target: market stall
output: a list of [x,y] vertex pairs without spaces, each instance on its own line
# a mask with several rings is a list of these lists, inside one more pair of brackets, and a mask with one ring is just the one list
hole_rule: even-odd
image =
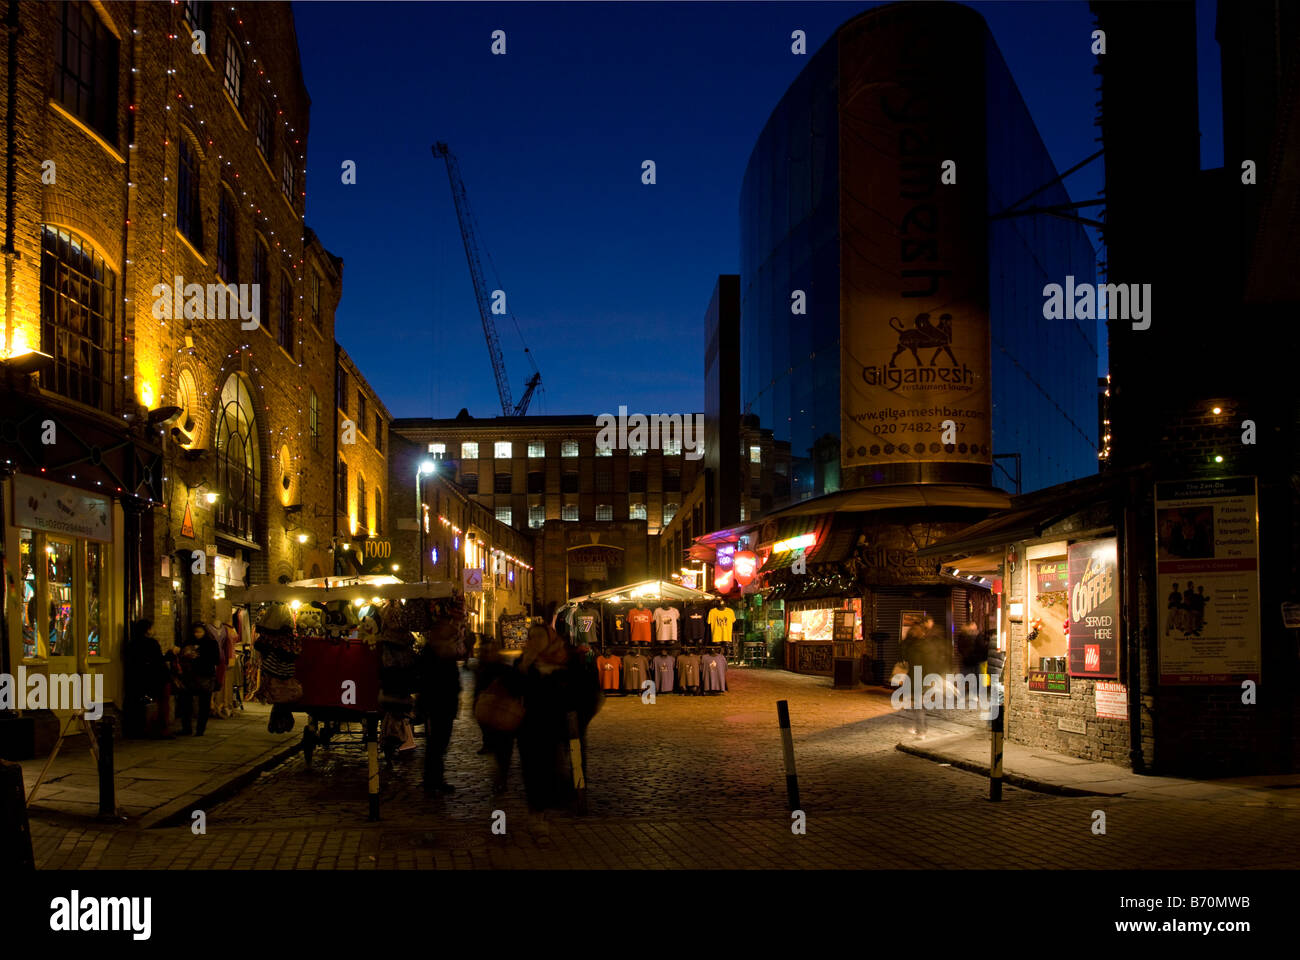
[[368,751],[370,820],[378,820],[379,756],[379,724],[386,714],[406,719],[412,704],[417,645],[435,620],[455,615],[455,592],[451,583],[403,583],[389,576],[363,576],[351,578],[321,578],[283,584],[227,588],[227,596],[254,624],[254,644],[260,677],[254,697],[273,705],[268,730],[285,734],[293,728],[295,711],[309,715],[301,737],[307,763],[317,745],[325,747],[353,724],[361,725],[360,741]]

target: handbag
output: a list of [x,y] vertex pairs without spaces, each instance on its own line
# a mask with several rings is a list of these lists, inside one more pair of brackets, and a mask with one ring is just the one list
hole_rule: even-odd
[[475,718],[482,726],[504,733],[512,733],[519,729],[524,716],[524,705],[522,700],[511,695],[506,689],[503,683],[499,679],[493,681],[477,698],[474,706]]
[[910,667],[908,662],[904,660],[900,660],[893,666],[890,677],[891,685],[896,686],[900,686],[904,681],[897,679],[900,675],[905,679],[909,673]]

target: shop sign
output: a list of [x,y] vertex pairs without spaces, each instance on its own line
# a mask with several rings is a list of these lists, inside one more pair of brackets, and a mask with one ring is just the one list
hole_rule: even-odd
[[744,587],[750,583],[757,569],[757,557],[752,551],[741,551],[735,555],[733,568],[736,580]]
[[112,542],[111,503],[110,498],[87,493],[76,488],[22,474],[15,474],[13,478],[14,505],[13,522],[15,526],[29,528],[102,542]]
[[1067,589],[1068,565],[1068,560],[1042,562],[1038,565],[1037,578],[1037,593],[1042,594],[1062,592]]
[[1237,685],[1246,680],[1260,681],[1261,659],[1256,479],[1250,476],[1156,483],[1156,562],[1160,683],[1172,685]]
[[1028,674],[1028,689],[1033,692],[1037,692],[1061,695],[1068,695],[1070,691],[1070,673],[1065,670],[1041,670],[1031,669]]
[[1127,689],[1122,683],[1103,681],[1098,681],[1095,686],[1095,707],[1097,718],[1128,720],[1128,704]]
[[478,568],[466,568],[463,573],[464,590],[466,594],[483,592],[483,571]]
[[[979,68],[979,53],[968,44],[956,44],[937,32],[916,32],[902,19],[880,18],[864,29],[842,31],[838,38],[842,118],[839,148],[841,179],[854,184],[853,199],[840,207],[842,275],[859,278],[840,298],[842,465],[991,464],[992,453],[985,178],[985,148],[982,91],[961,79]],[[966,172],[973,189],[948,190],[918,172],[936,170],[947,160]]]
[[1068,545],[1068,577],[1069,619],[1068,653],[1069,671],[1075,677],[1118,677],[1120,640],[1117,553],[1117,542],[1115,537]]
[[855,631],[855,611],[847,610],[845,611],[836,611],[834,615],[833,636],[834,641],[853,641]]
[[715,562],[716,567],[720,570],[731,570],[736,550],[735,544],[728,544],[717,547]]

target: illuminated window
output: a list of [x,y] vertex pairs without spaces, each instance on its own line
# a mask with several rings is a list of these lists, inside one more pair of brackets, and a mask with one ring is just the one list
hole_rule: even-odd
[[242,85],[242,60],[239,53],[237,41],[231,34],[227,38],[224,78],[224,87],[237,107],[241,105]]
[[463,442],[461,446],[461,457],[465,460],[476,460],[479,456],[479,446],[477,442]]
[[508,507],[495,507],[495,518],[501,522],[508,525],[512,523],[512,508]]
[[75,401],[104,410],[112,409],[116,375],[117,342],[115,335],[116,275],[86,241],[68,232],[47,226],[42,230],[41,291],[41,351],[54,357],[52,368],[41,376],[42,386]]
[[218,529],[252,540],[255,536],[254,523],[260,502],[260,459],[255,404],[247,382],[238,374],[230,374],[222,389],[215,431],[215,484],[218,497],[215,507],[215,522]]
[[680,437],[674,437],[663,442],[662,451],[665,456],[677,456],[682,454],[682,443]]
[[509,441],[498,441],[494,443],[494,457],[497,459],[510,459],[512,456],[512,443]]
[[613,520],[613,510],[612,505],[597,505],[594,518],[598,521],[604,521],[608,522]]
[[630,505],[629,514],[630,519],[637,520],[647,520],[647,511],[646,504],[642,503],[635,503]]
[[570,440],[562,441],[561,448],[561,456],[567,458],[579,457],[579,445],[577,441]]
[[679,509],[679,504],[675,503],[669,503],[664,505],[663,510],[663,525],[666,526],[670,524],[675,516]]
[[757,445],[751,445],[749,448],[749,459],[751,463],[761,463],[761,447]]
[[545,508],[541,505],[534,505],[529,507],[529,528],[536,529],[543,527],[546,519]]
[[533,440],[528,442],[528,450],[527,455],[531,458],[540,458],[545,457],[546,453],[545,448],[545,442],[540,440]]
[[446,452],[446,443],[429,443],[426,451],[435,459],[439,460],[445,458]]
[[565,504],[562,509],[562,519],[565,521],[578,521],[579,517],[579,510],[577,505],[571,504]]

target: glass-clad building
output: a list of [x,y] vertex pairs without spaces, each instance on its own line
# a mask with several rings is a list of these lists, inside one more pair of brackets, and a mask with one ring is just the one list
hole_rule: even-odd
[[[982,16],[960,5],[897,5],[872,10],[845,23],[813,57],[777,105],[756,143],[746,170],[741,194],[741,410],[790,449],[788,494],[771,506],[878,483],[957,483],[1011,487],[1009,454],[1018,454],[1024,492],[1079,477],[1097,470],[1097,341],[1091,322],[1043,320],[1043,287],[1049,283],[1095,283],[1095,253],[1079,224],[1048,215],[994,216],[1055,179],[1058,174]],[[1069,203],[1071,199],[1057,182],[1033,195],[1033,206]]]

